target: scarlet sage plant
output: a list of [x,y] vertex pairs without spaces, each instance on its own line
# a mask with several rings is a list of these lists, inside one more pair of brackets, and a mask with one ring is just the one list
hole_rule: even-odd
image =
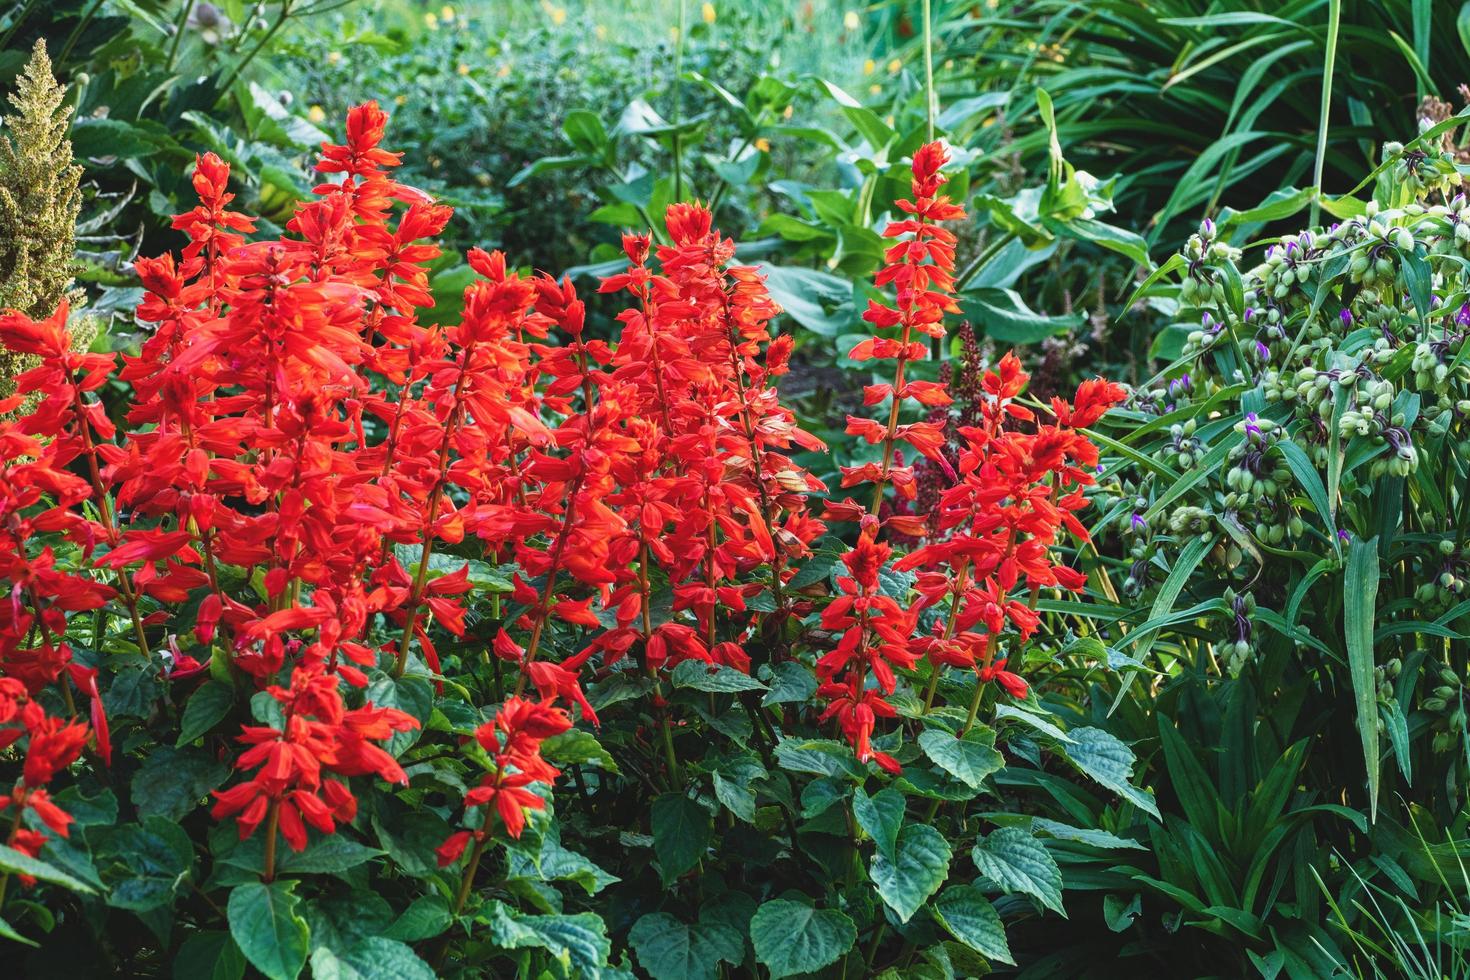
[[[572,281],[521,273],[502,254],[473,250],[457,318],[430,323],[429,265],[451,210],[392,178],[400,156],[382,147],[387,117],[371,103],[350,112],[345,143],[323,147],[316,192],[272,238],[236,209],[229,165],[205,154],[192,171],[199,205],[176,219],[182,253],[137,261],[146,341],[122,356],[73,352],[65,303],[48,318],[0,315],[0,341],[39,360],[1,410],[32,409],[0,425],[0,549],[11,602],[0,605],[0,749],[15,775],[1,799],[4,933],[12,939],[75,937],[93,972],[242,971],[245,961],[270,978],[349,971],[461,975],[704,976],[757,963],[774,976],[881,964],[910,954],[1008,961],[1003,923],[986,892],[1016,892],[1007,917],[1061,906],[1060,876],[1049,846],[1019,816],[990,824],[971,803],[1011,757],[1040,770],[1070,763],[1134,806],[1153,805],[1127,782],[1129,749],[1053,715],[1034,689],[1067,629],[1038,599],[1086,588],[1074,555],[1097,453],[1083,431],[1124,394],[1101,380],[1045,407],[1024,403],[1025,373],[1010,355],[984,375],[973,425],[956,426],[945,384],[915,378],[954,307],[952,222],[964,212],[942,194],[945,148],[930,143],[912,153],[912,197],[885,229],[893,241],[866,319],[876,332],[852,354],[894,367],[866,396],[881,417],[849,420],[875,458],[841,469],[841,491],[864,485],[871,501],[832,496],[811,470],[825,451],[777,393],[794,343],[772,329],[781,309],[700,204],[670,204],[659,227],[624,236],[626,267],[597,288],[627,305],[610,323],[593,323]],[[904,454],[926,455],[948,475],[935,514],[912,514],[916,480]]]

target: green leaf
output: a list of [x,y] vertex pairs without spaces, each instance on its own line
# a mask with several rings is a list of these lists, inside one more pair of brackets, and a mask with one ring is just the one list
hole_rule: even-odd
[[612,756],[591,733],[581,729],[572,729],[544,740],[541,745],[542,756],[550,762],[560,765],[578,764],[593,765],[617,775],[620,771]]
[[768,967],[772,980],[818,970],[833,963],[853,946],[858,935],[851,919],[840,911],[814,908],[804,903],[786,899],[776,899],[759,906],[750,924],[750,934],[757,962]]
[[436,975],[432,968],[406,944],[385,937],[368,937],[360,941],[344,954],[328,946],[318,946],[311,954],[312,980],[434,980]]
[[715,795],[719,802],[738,817],[748,823],[754,823],[756,819],[756,791],[751,783],[768,775],[761,763],[752,756],[742,755],[723,763],[711,773]]
[[969,291],[961,297],[962,315],[972,321],[980,334],[1006,344],[1032,344],[1077,328],[1085,317],[1080,313],[1047,316],[1031,310],[1013,289],[983,288]]
[[180,734],[174,746],[181,747],[192,742],[209,731],[225,717],[234,705],[234,692],[231,686],[211,680],[205,683],[191,695],[185,705],[180,725]]
[[1132,785],[1130,781],[1135,760],[1134,754],[1128,746],[1106,731],[1091,727],[1072,729],[1069,734],[1073,742],[1062,747],[1069,760],[1083,773],[1158,819],[1159,811],[1151,793]]
[[1049,229],[1062,234],[1069,233],[1073,236],[1093,243],[1124,256],[1146,269],[1152,266],[1146,241],[1136,233],[1092,219],[1078,217],[1065,221],[1048,220],[1044,222]]
[[564,846],[561,841],[561,829],[558,823],[552,822],[540,836],[539,850],[532,851],[526,848],[527,840],[510,848],[508,874],[512,877],[525,878],[543,882],[562,880],[573,881],[584,889],[590,897],[620,879],[604,870],[587,857]]
[[1374,670],[1373,632],[1379,576],[1378,541],[1376,537],[1365,540],[1355,536],[1350,543],[1344,585],[1345,639],[1359,731],[1367,774],[1370,806],[1370,821],[1375,821],[1380,778],[1377,697]]
[[672,672],[671,679],[674,688],[690,688],[701,691],[716,693],[736,693],[744,691],[765,691],[768,687],[756,679],[732,667],[720,665],[711,670],[711,665],[702,661],[690,659],[678,664]]
[[929,897],[935,893],[947,877],[952,850],[938,830],[926,824],[909,824],[900,830],[896,844],[896,861],[891,861],[881,853],[875,855],[869,871],[880,897],[897,915],[902,922],[907,922]]
[[803,739],[786,736],[775,748],[775,757],[782,768],[792,771],[831,776],[845,775],[858,780],[866,773],[850,747],[844,743],[823,739]]
[[878,852],[892,862],[897,862],[896,848],[899,831],[905,817],[906,801],[903,795],[893,788],[885,788],[871,797],[859,786],[853,796],[853,811],[857,823],[875,842]]
[[1121,896],[1109,894],[1104,897],[1103,909],[1105,922],[1110,930],[1117,933],[1125,932],[1132,927],[1134,920],[1142,915],[1142,895],[1135,892],[1126,904]]
[[1031,826],[1033,831],[1039,831],[1059,840],[1066,840],[1106,849],[1129,849],[1148,850],[1145,846],[1137,841],[1121,837],[1104,830],[1095,828],[1079,828],[1048,819],[1037,817],[1032,819]]
[[608,135],[601,120],[595,112],[583,109],[576,109],[567,113],[563,126],[563,133],[577,151],[590,156],[601,152],[608,142]]
[[210,792],[224,782],[229,773],[229,769],[201,750],[189,748],[180,749],[164,745],[155,746],[134,775],[131,785],[133,801],[141,817],[155,815],[175,822],[188,815],[206,800]]
[[230,892],[227,913],[231,934],[249,962],[271,980],[294,980],[305,965],[308,949],[309,930],[306,921],[295,912],[300,899],[293,892],[295,881],[277,881],[269,883],[257,882],[238,886]]
[[95,891],[91,886],[46,862],[28,855],[7,845],[0,844],[0,871],[25,875],[67,888],[72,891],[84,893],[91,893]]
[[288,851],[280,855],[278,866],[280,871],[295,873],[338,873],[348,870],[386,852],[367,846],[340,833],[324,836],[312,842],[302,852]]
[[140,823],[126,823],[99,833],[97,852],[99,869],[110,888],[107,900],[111,906],[143,912],[171,904],[190,873],[194,855],[190,838],[177,823],[157,816],[149,816]]
[[452,830],[447,821],[437,813],[430,810],[418,810],[401,816],[390,824],[377,815],[373,816],[373,823],[380,845],[389,855],[397,871],[413,877],[426,878],[440,873],[435,849],[448,837]]
[[494,944],[510,949],[539,948],[547,950],[563,964],[581,970],[586,976],[596,976],[600,967],[604,966],[611,951],[605,924],[599,916],[591,913],[572,915],[525,915],[512,911],[499,901],[492,903],[489,918],[489,937]]
[[803,702],[809,699],[816,689],[817,681],[810,668],[794,660],[787,660],[773,668],[769,692],[762,698],[762,706],[766,707],[778,703]]
[[118,119],[83,116],[74,121],[71,133],[74,153],[78,158],[115,157],[126,159],[145,157],[157,152],[166,143],[144,126]]
[[920,734],[918,741],[925,754],[943,770],[974,789],[980,789],[986,777],[1004,768],[1004,757],[994,748],[995,732],[984,726],[978,726],[961,738],[940,728],[928,728]]
[[709,980],[719,975],[718,963],[722,961],[739,966],[745,955],[745,940],[737,930],[725,923],[701,921],[692,926],[664,913],[652,913],[641,917],[629,932],[629,943],[643,968],[654,980]]
[[711,833],[710,815],[702,806],[680,793],[666,793],[654,800],[651,810],[651,820],[654,839],[654,850],[658,858],[663,882],[667,885],[692,868],[703,858],[708,847]]
[[989,959],[1014,965],[1002,922],[994,907],[978,888],[970,885],[956,885],[945,889],[934,902],[933,911],[937,920],[958,940]]
[[246,961],[236,942],[228,933],[221,930],[196,932],[183,942],[172,963],[172,976],[177,980],[240,980],[244,975]]
[[824,337],[833,337],[857,321],[853,309],[851,283],[836,275],[807,268],[774,266],[768,263],[758,263],[757,268],[764,278],[769,295],[781,306],[783,311],[802,326]]
[[[994,717],[1019,721],[1049,737],[1064,743],[1071,742],[1071,737],[1045,717],[1010,704],[1002,703],[994,707]],[[1100,650],[1099,660],[1108,662],[1107,649],[1094,636],[1083,639],[1092,640]]]
[[972,859],[978,871],[1008,893],[1018,892],[1035,897],[1046,906],[1065,916],[1061,897],[1062,877],[1057,864],[1043,844],[1026,831],[1013,827],[1003,827],[992,832],[972,849]]
[[386,938],[412,943],[435,937],[443,933],[452,921],[448,901],[443,897],[436,894],[419,896],[383,933]]

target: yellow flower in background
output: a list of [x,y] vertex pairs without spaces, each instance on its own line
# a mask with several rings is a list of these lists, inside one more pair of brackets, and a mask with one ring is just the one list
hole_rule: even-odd
[[443,21],[448,22],[453,21],[456,15],[453,7],[447,4],[441,8],[439,16]]
[[711,24],[715,23],[717,16],[716,9],[712,3],[706,2],[702,4],[701,13],[703,21],[707,24]]
[[466,76],[470,73],[470,69],[468,65],[462,62],[456,65],[456,73],[462,76]]
[[599,41],[605,41],[607,37],[608,33],[606,26],[599,24],[594,29],[594,34]]
[[898,58],[893,58],[887,65],[887,71],[891,74],[896,74],[902,69],[902,61]]
[[502,63],[497,71],[497,77],[504,78],[511,74],[512,69],[510,63]]
[[567,19],[567,12],[564,8],[554,5],[546,0],[542,0],[542,6],[554,25],[559,26],[563,25]]
[[882,92],[882,85],[875,83],[870,86],[869,90],[870,94],[877,95]]
[[403,94],[395,95],[394,102],[396,106],[404,106],[407,102],[407,96]]
[[341,53],[335,50],[328,53],[327,58],[327,62],[332,65],[338,64],[341,60]]
[[790,120],[794,113],[794,106],[788,104],[783,111],[783,118]]
[[669,28],[671,42],[678,43],[680,36],[680,32],[678,26],[676,25]]
[[431,30],[436,30],[438,27],[438,17],[433,11],[427,11],[423,16],[423,20],[426,27]]
[[844,14],[843,23],[845,28],[849,31],[856,31],[860,29],[861,23],[859,16],[855,11],[849,10]]
[[876,69],[876,62],[870,58],[865,60],[863,67],[863,73],[866,75],[871,75]]
[[771,147],[769,142],[766,138],[762,137],[754,140],[754,145],[756,149],[762,152],[769,152]]
[[322,123],[326,118],[326,114],[322,106],[314,104],[308,109],[308,120],[314,124]]

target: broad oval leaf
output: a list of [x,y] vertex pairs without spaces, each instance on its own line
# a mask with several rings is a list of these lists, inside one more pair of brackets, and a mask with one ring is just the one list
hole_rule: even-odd
[[768,967],[772,980],[797,974],[813,972],[833,963],[853,946],[858,935],[851,919],[840,911],[814,908],[798,901],[778,899],[761,905],[751,920],[750,933],[757,961]]
[[873,858],[870,873],[880,897],[898,916],[901,921],[907,922],[929,897],[935,893],[946,879],[952,852],[950,846],[937,829],[925,824],[909,824],[899,832],[896,845],[896,861],[891,861],[880,852]]
[[256,882],[237,886],[229,895],[227,913],[231,935],[250,963],[271,980],[293,980],[301,971],[307,959],[309,932],[306,921],[295,912],[299,899],[293,892],[295,882],[276,881],[270,883]]
[[980,890],[970,885],[956,885],[945,889],[932,904],[936,919],[958,940],[989,959],[1008,964],[1014,964],[1000,917],[993,906]]
[[1062,877],[1057,864],[1043,844],[1026,831],[1012,827],[1003,827],[994,831],[975,846],[972,852],[972,859],[978,871],[1008,893],[1018,892],[1035,897],[1047,907],[1065,915],[1061,897]]

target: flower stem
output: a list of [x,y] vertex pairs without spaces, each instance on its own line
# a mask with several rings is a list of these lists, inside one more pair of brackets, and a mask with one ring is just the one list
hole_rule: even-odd
[[475,842],[471,854],[469,862],[457,893],[452,917],[457,918],[463,910],[472,887],[486,842],[484,838]]
[[271,801],[267,818],[264,860],[263,882],[269,883],[274,880],[279,819],[280,799]]

